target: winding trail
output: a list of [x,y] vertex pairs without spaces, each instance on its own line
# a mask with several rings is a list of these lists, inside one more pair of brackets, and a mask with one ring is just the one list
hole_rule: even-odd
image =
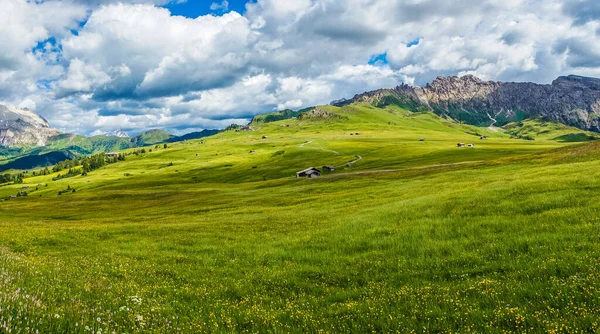
[[496,118],[494,118],[498,116],[496,115],[495,114],[493,118],[489,113],[490,112],[486,112],[486,113],[488,117],[492,122],[488,128],[490,130],[496,132],[498,131],[498,128],[494,126],[497,122]]
[[363,157],[359,155],[357,155],[355,160],[348,162],[334,167],[341,167],[349,165],[352,165],[357,162],[363,159]]
[[331,174],[323,177],[327,178],[333,178],[342,176],[357,175],[382,174],[383,173],[406,172],[413,171],[434,169],[441,168],[450,168],[463,166],[467,165],[473,165],[475,166],[485,162],[486,161],[480,160],[482,161],[468,161],[455,163],[431,165],[418,167],[413,167],[401,169],[374,170],[361,171]]
[[[333,150],[326,149],[326,148],[315,147],[311,149],[313,149],[320,150],[333,153],[337,155],[341,155],[341,153]],[[303,143],[299,145],[300,148],[304,148],[304,146],[312,143],[312,141],[308,141],[308,142]]]

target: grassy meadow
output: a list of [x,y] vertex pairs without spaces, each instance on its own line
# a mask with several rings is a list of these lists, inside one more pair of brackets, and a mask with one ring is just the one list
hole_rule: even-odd
[[[252,125],[253,131],[227,131],[212,137],[161,146],[82,176],[52,181],[56,174],[25,179],[25,184],[0,186],[0,199],[15,194],[27,186],[28,196],[0,202],[0,332],[24,333],[249,332],[319,332],[342,333],[391,332],[539,332],[566,333],[599,332],[600,313],[600,142],[588,141],[595,136],[572,128],[552,126],[537,120],[520,125],[536,140],[511,139],[518,130],[488,129],[459,124],[428,113],[413,113],[392,107],[380,109],[365,105],[341,107],[322,107],[325,115]],[[295,179],[296,170],[327,165],[339,167],[317,179]],[[474,148],[457,148],[458,142],[475,144]],[[77,192],[57,195],[69,186]]]

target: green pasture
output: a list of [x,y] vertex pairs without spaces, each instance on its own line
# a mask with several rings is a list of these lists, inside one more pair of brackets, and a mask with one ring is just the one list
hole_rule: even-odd
[[[156,147],[146,147],[147,153],[136,155],[81,176],[53,181],[56,174],[25,179],[25,184],[0,186],[0,199],[26,190],[28,196],[0,202],[0,331],[29,332],[133,333],[138,332],[293,332],[365,333],[370,332],[598,332],[600,308],[600,143],[587,142],[592,135],[573,128],[554,128],[530,140],[519,139],[502,129],[477,128],[438,117],[431,113],[412,113],[396,108],[380,109],[362,104],[340,108],[324,107],[330,116],[252,124],[252,131],[228,131],[212,137]],[[316,180],[294,178],[296,170],[327,165],[339,166]],[[526,125],[546,127],[539,119]],[[474,143],[475,147],[457,147],[457,143]],[[59,195],[67,187],[77,191]]]

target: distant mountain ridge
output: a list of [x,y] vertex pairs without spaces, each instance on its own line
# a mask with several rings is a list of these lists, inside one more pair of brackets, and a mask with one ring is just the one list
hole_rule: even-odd
[[50,165],[60,161],[74,157],[104,152],[118,151],[130,148],[195,139],[217,134],[220,130],[206,130],[186,134],[182,136],[175,136],[163,130],[155,129],[143,132],[133,137],[129,137],[126,133],[121,130],[97,133],[90,137],[74,134],[62,133],[51,127],[47,120],[32,111],[9,106],[0,105],[0,171],[12,168],[26,169]]
[[92,136],[101,136],[99,135],[108,136],[113,136],[117,137],[126,138],[130,137],[128,134],[120,129],[115,129],[117,130],[107,131],[96,131],[92,133]]
[[74,154],[67,151],[55,151],[51,152],[38,155],[27,155],[16,159],[10,162],[0,166],[0,172],[12,169],[18,169],[25,170],[37,167],[50,166],[62,161],[72,159],[76,157]]
[[478,126],[501,125],[529,118],[540,117],[582,129],[600,132],[600,79],[572,75],[559,77],[550,84],[484,81],[472,75],[468,75],[461,77],[439,77],[424,87],[409,86],[404,84],[391,89],[381,89],[356,95],[353,99],[334,101],[332,105],[341,106],[353,103],[369,103],[380,107],[388,105],[397,105],[412,111],[432,111],[439,115],[449,116],[457,120]]
[[[472,125],[483,126],[497,125],[502,126],[512,122],[538,118],[600,133],[600,79],[572,75],[559,77],[550,84],[484,81],[472,75],[460,77],[440,77],[423,87],[411,86],[404,84],[391,89],[380,89],[355,95],[352,99],[340,99],[330,104],[341,107],[355,103],[365,103],[378,107],[395,105],[414,112],[428,111]],[[63,133],[51,128],[49,123],[41,116],[29,110],[0,105],[0,162],[7,164],[19,157],[30,156],[35,158],[21,160],[20,162],[34,162],[29,168],[37,167],[35,162],[46,164],[62,156],[85,155],[102,152],[116,151],[137,147],[195,139],[217,134],[221,130],[205,130],[180,136],[175,136],[163,130],[150,130],[133,137],[119,130],[89,137]],[[328,118],[318,106],[297,110],[285,110],[254,116],[251,125],[273,122],[293,118]],[[47,156],[43,155],[52,152],[63,152]]]

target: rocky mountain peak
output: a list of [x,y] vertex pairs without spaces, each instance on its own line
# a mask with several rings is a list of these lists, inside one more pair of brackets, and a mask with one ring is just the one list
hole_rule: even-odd
[[57,130],[51,128],[47,120],[38,114],[28,109],[20,109],[13,106],[0,105],[0,146],[9,146],[24,145],[41,146],[46,144],[50,138],[59,134]]
[[49,128],[50,126],[47,120],[41,116],[34,112],[26,108],[25,109],[21,109],[11,106],[0,105],[0,126],[7,126],[14,122],[18,122],[25,123],[29,124],[33,126],[44,127]]
[[586,88],[594,90],[600,90],[600,79],[580,76],[574,75],[569,75],[567,76],[562,76],[553,81],[552,84],[554,86],[570,86],[574,88],[578,87],[581,88]]
[[429,88],[432,89],[438,87],[446,87],[451,86],[462,87],[472,85],[476,85],[486,83],[479,78],[473,75],[469,74],[461,77],[456,76],[452,76],[448,77],[439,76],[434,80],[431,83],[427,84],[425,88]]

